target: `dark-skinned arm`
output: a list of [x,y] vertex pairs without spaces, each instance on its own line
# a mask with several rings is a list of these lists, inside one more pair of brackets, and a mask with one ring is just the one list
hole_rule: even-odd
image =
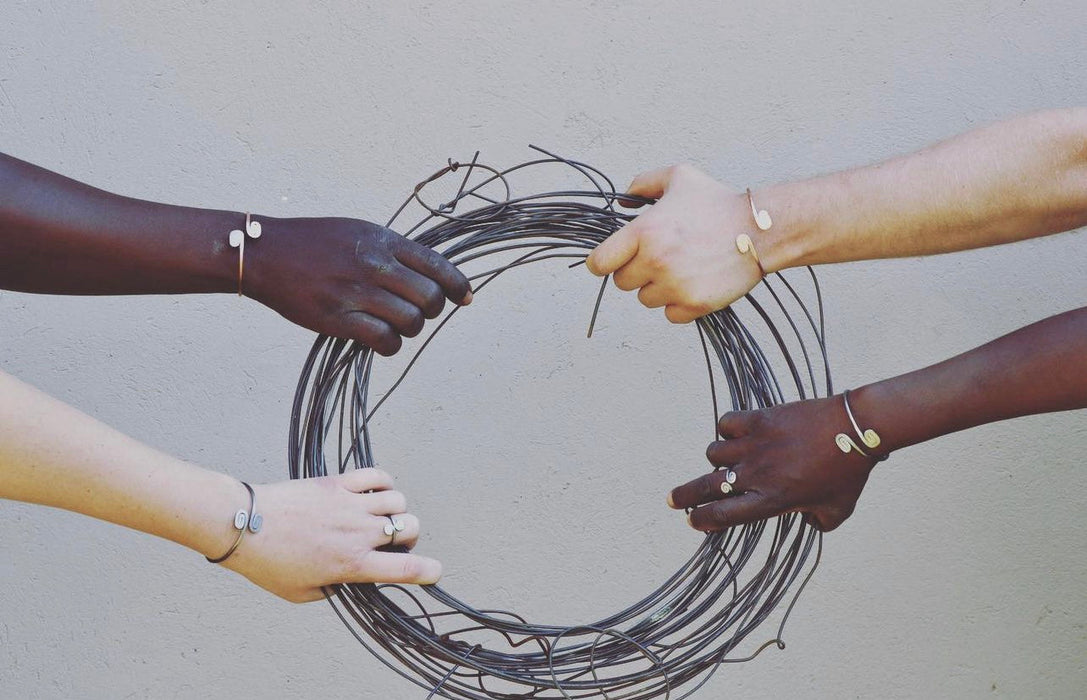
[[[229,231],[245,227],[245,213],[168,205],[129,198],[106,192],[0,153],[0,289],[37,293],[90,295],[123,294],[236,293],[238,288],[238,250],[227,245]],[[243,292],[289,319],[316,332],[363,341],[382,354],[392,354],[400,348],[403,337],[420,333],[425,320],[441,313],[445,299],[464,304],[471,300],[468,280],[442,256],[379,225],[351,218],[276,218],[253,213],[262,226],[262,236],[246,243]]]
[[[862,387],[849,393],[850,404],[861,429],[873,428],[882,439],[878,449],[869,451],[874,457],[957,431],[1014,417],[1087,407],[1087,311],[1087,306],[1040,321],[965,353],[930,367]],[[844,455],[833,439],[842,432],[864,447],[850,425],[841,395],[829,398],[797,402],[760,410],[724,414],[718,425],[722,440],[710,444],[706,455],[715,466],[731,468],[737,476],[731,496],[721,493],[725,470],[710,473],[671,491],[668,504],[675,508],[694,508],[689,518],[693,528],[709,532],[790,512],[804,512],[822,530],[832,530],[850,516],[876,461],[853,451]]]

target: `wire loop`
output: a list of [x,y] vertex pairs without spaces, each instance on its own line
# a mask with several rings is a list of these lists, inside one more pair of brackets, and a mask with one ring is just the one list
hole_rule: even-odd
[[[510,611],[477,609],[437,585],[418,587],[346,583],[326,589],[326,598],[357,641],[395,672],[431,696],[457,700],[526,699],[682,700],[700,689],[723,664],[750,660],[770,646],[784,648],[783,625],[818,563],[823,536],[799,514],[791,514],[706,535],[689,560],[656,589],[632,606],[585,625],[566,626],[532,623]],[[478,163],[478,152],[467,165],[450,159],[445,167],[418,184],[387,224],[392,227],[413,200],[426,210],[404,233],[408,238],[441,252],[475,281],[475,295],[509,270],[558,258],[581,263],[591,250],[635,216],[615,209],[620,194],[600,170],[535,148],[543,157],[501,170]],[[809,267],[815,316],[789,278],[774,272],[744,301],[696,321],[711,386],[713,439],[720,414],[718,384],[722,377],[733,411],[763,407],[833,393],[826,355],[821,292]],[[457,306],[435,325],[389,390],[372,406],[369,395],[375,353],[360,343],[319,335],[304,363],[292,410],[289,463],[291,478],[311,478],[374,465],[370,420],[396,390],[435,335],[459,311]],[[587,181],[589,186],[514,197],[511,179],[557,163]],[[788,604],[775,636],[744,657],[733,653],[784,601]],[[428,206],[419,195],[424,187],[457,170],[463,172],[455,197],[439,207]],[[497,181],[506,194],[497,200],[480,192]],[[651,201],[622,194],[623,200]]]

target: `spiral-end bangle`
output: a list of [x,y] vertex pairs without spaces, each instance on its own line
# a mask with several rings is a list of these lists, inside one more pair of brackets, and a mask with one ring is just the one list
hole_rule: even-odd
[[247,529],[255,534],[260,531],[263,521],[263,517],[255,512],[255,492],[249,484],[243,481],[242,484],[246,489],[249,495],[249,510],[241,509],[236,512],[233,521],[233,527],[239,532],[227,552],[218,558],[205,557],[209,563],[218,564],[228,559],[237,549]]

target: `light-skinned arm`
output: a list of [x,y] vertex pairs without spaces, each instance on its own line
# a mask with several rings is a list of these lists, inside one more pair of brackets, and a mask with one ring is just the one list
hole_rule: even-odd
[[[236,479],[163,454],[124,435],[0,371],[0,497],[65,509],[165,538],[212,558],[224,555],[236,537],[233,520],[236,510],[249,508],[248,492]],[[259,533],[246,532],[236,552],[222,564],[289,601],[302,602],[322,598],[321,586],[343,582],[385,582],[434,583],[442,573],[439,562],[412,554],[375,551],[390,541],[383,529],[394,513],[404,524],[404,531],[397,534],[397,544],[413,547],[419,535],[419,520],[406,512],[405,496],[393,489],[390,475],[376,469],[361,469],[341,476],[255,485],[256,511],[264,517]]]
[[764,231],[757,228],[746,194],[717,182],[693,167],[681,165],[649,172],[636,177],[628,192],[660,201],[597,247],[586,261],[590,271],[598,275],[613,274],[615,285],[624,290],[638,289],[641,302],[651,308],[665,307],[667,319],[681,324],[731,304],[757,284],[762,276],[753,258],[737,251],[736,237],[748,234],[766,273],[798,266],[879,258],[928,255],[999,244],[1087,226],[1087,108],[1070,108],[1036,113],[971,131],[912,154],[878,164],[798,182],[773,185],[753,190],[753,202],[772,217],[772,227]]

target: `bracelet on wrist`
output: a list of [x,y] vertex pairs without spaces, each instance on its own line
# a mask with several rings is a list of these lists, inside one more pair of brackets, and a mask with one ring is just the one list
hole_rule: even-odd
[[227,560],[238,548],[247,530],[255,534],[259,532],[263,523],[263,516],[255,512],[255,491],[248,483],[241,481],[249,496],[249,509],[240,509],[235,513],[232,525],[238,532],[231,546],[222,556],[215,558],[205,556],[209,563],[218,564]]
[[228,237],[229,246],[239,249],[238,268],[238,295],[243,296],[243,286],[245,243],[247,238],[257,239],[261,237],[262,229],[260,222],[252,219],[251,214],[247,212],[245,226],[244,230],[235,229],[230,231]]
[[[757,266],[762,278],[766,278],[766,273],[750,235],[745,233],[737,236],[735,243],[737,249],[741,255],[750,255]],[[766,210],[758,210],[753,200],[751,189],[747,187],[746,192],[747,201],[750,207],[755,224],[760,231],[768,231],[772,226],[772,219]]]
[[844,433],[838,433],[834,439],[836,445],[844,453],[855,451],[868,458],[874,458],[877,462],[885,460],[890,453],[879,454],[867,451],[877,449],[881,443],[881,438],[875,430],[870,428],[862,430],[859,425],[853,413],[849,400],[849,389],[842,394],[845,410],[851,425],[857,437],[866,448],[861,447],[849,436]]

